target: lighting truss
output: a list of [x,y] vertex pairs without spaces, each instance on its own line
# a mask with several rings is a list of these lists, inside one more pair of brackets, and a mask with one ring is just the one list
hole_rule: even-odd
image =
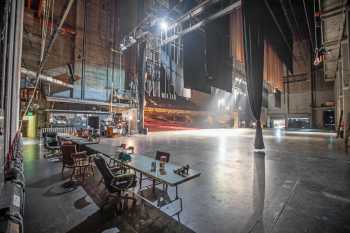
[[[212,12],[211,6],[218,3],[225,2],[222,0],[206,0],[196,6],[173,22],[167,22],[167,27],[163,27],[163,31],[162,29],[160,35],[161,46],[162,46],[175,41],[186,34],[202,27],[211,21],[221,17],[228,14],[237,8],[241,6],[241,0],[235,1],[234,3],[228,4],[222,8],[218,9],[216,12]],[[135,28],[127,35],[123,39],[120,45],[120,50],[124,51],[131,47],[139,41],[146,40],[148,35],[153,34],[152,30],[157,23],[162,19],[156,16],[150,14]]]

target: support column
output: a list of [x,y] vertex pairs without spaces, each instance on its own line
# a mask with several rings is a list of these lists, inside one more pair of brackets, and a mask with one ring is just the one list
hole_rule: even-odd
[[146,42],[139,42],[138,45],[138,59],[137,63],[138,71],[138,118],[138,129],[139,133],[143,133],[144,131],[144,115],[145,95],[145,50]]
[[342,79],[341,88],[343,99],[343,111],[344,131],[344,136],[349,135],[350,133],[348,129],[349,129],[350,123],[350,89],[349,91],[350,83],[350,61],[349,56],[347,52],[348,50],[348,46],[349,46],[347,42],[343,42],[341,46],[342,46],[342,52],[343,56],[342,57],[342,66],[341,64],[342,72],[342,76],[341,74]]

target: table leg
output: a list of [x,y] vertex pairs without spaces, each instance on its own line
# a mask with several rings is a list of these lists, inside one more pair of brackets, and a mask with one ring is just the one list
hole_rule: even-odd
[[176,189],[175,196],[176,194],[175,199],[178,199],[178,186],[176,184],[175,189]]
[[142,174],[140,171],[140,178],[139,185],[139,189],[141,192],[142,185],[142,181],[143,177],[142,179]]

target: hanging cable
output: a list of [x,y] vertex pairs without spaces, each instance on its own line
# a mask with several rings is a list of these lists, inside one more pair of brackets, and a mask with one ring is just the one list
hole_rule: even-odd
[[314,30],[315,42],[315,46],[317,50],[318,47],[317,32],[317,26],[316,11],[316,2],[315,0],[313,5],[314,7]]
[[[288,3],[289,7],[291,10],[293,20],[296,27],[297,34],[297,38],[301,41],[302,41],[301,34],[302,36],[301,26],[299,25],[299,21],[297,20],[293,5],[291,2],[291,0],[288,0]],[[302,53],[304,54],[305,60],[308,56],[308,48],[307,48],[305,43],[301,43],[301,45],[304,49],[303,48]]]
[[[282,7],[282,10],[286,19],[288,25],[294,37],[295,34],[296,36],[296,31],[295,31],[290,19],[289,18],[289,17],[286,6],[284,5],[284,1],[282,0],[280,0],[280,3]],[[306,63],[307,63],[306,60],[306,55],[304,56],[302,56],[303,61]],[[302,62],[298,60],[297,62]]]
[[306,6],[305,1],[306,0],[303,0],[304,13],[306,18],[307,25],[309,36],[310,42],[312,49],[312,51],[315,51],[315,48],[313,44],[312,36],[311,32],[311,28],[309,20]]
[[298,60],[295,56],[291,47],[288,42],[286,37],[282,29],[281,28],[280,24],[279,24],[277,19],[269,3],[268,4],[268,0],[264,0],[266,6],[269,11],[270,14],[273,19],[273,20],[281,35],[283,40],[291,54],[292,54],[293,60],[298,61]]
[[[35,81],[36,79],[35,84],[32,95],[30,97],[28,103],[22,116],[22,119],[26,115],[30,108],[39,85],[40,81],[39,77],[43,70],[45,64],[51,50],[57,38],[65,20],[74,2],[74,0],[70,0],[67,5],[62,16],[60,21],[51,38],[49,42],[45,52],[42,60],[39,64],[38,70],[36,74]],[[21,130],[23,120],[21,120],[19,126],[19,130]]]

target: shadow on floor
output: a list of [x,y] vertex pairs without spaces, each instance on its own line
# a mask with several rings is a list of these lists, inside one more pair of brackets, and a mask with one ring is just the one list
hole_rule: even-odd
[[[76,233],[80,232],[89,233],[99,233],[106,229],[113,227],[119,228],[121,232],[130,233],[140,232],[145,233],[194,233],[193,231],[169,216],[149,204],[144,202],[138,198],[136,207],[132,207],[132,203],[130,202],[127,209],[117,215],[114,206],[107,206],[102,213],[101,210],[90,216],[83,222],[67,233]],[[88,178],[83,187],[89,197],[99,206],[101,206],[104,200],[105,193],[104,184],[97,185],[101,177],[99,173],[94,176]],[[78,200],[77,206],[82,205],[87,205],[85,198]]]
[[120,216],[116,216],[114,212],[113,207],[108,207],[103,211],[99,210],[99,211],[90,216],[83,222],[66,233],[99,233],[105,230],[110,228],[117,227],[121,232],[130,233],[140,232],[145,233],[194,233],[193,231],[182,225],[177,222],[173,219],[168,216],[166,216],[158,210],[145,204],[146,205],[141,204],[134,208],[123,212]]

